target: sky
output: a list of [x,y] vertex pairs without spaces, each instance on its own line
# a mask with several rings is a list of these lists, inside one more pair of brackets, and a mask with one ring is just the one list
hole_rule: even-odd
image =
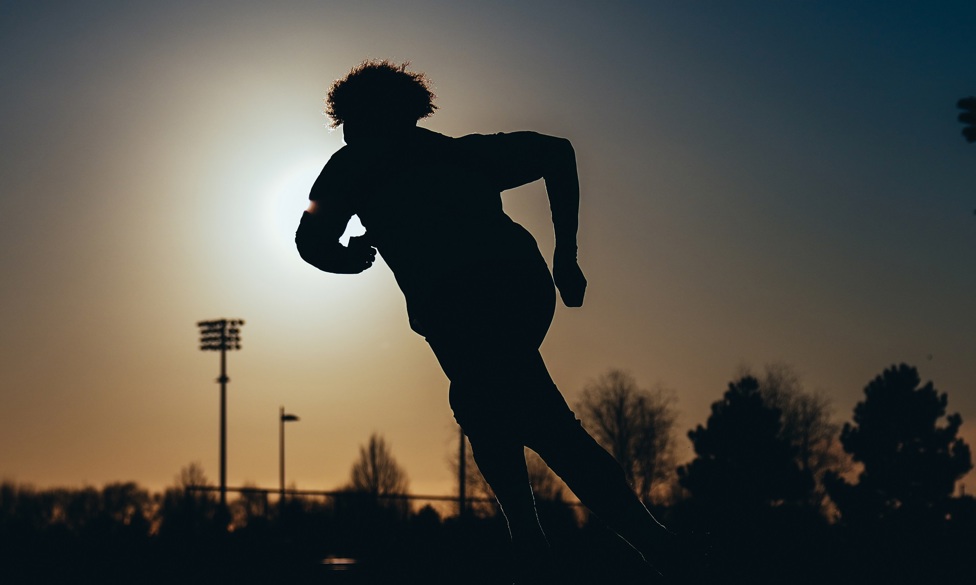
[[[357,276],[323,274],[299,260],[293,234],[317,171],[342,144],[342,131],[329,129],[322,101],[331,83],[367,57],[406,61],[432,78],[439,110],[421,125],[449,135],[529,130],[570,138],[576,148],[581,184],[580,261],[590,283],[582,309],[560,307],[542,350],[554,378],[572,405],[586,385],[611,368],[627,370],[645,388],[667,388],[677,397],[679,458],[692,458],[686,431],[701,423],[738,371],[780,362],[794,368],[807,390],[829,396],[838,422],[848,421],[865,385],[886,368],[905,361],[949,396],[949,411],[962,413],[964,437],[976,446],[976,147],[962,140],[954,102],[976,92],[976,4],[969,2],[810,2],[354,1],[0,1],[0,400],[0,479],[44,487],[93,485],[132,480],[156,491],[172,484],[181,467],[197,461],[214,482],[218,476],[219,358],[198,348],[198,320],[243,318],[242,349],[228,354],[228,485],[278,486],[278,408],[301,417],[287,426],[287,482],[301,489],[334,489],[347,482],[359,448],[374,431],[385,436],[416,494],[450,494],[457,432],[447,401],[448,383],[422,338],[409,331],[402,297],[384,262]],[[504,193],[505,210],[535,234],[545,255],[551,255],[552,237],[544,188],[538,183]]]

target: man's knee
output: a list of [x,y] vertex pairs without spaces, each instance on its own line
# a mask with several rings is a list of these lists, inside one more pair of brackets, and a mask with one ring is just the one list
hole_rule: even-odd
[[504,419],[505,409],[490,393],[489,389],[457,382],[452,382],[450,387],[449,400],[455,419],[468,437],[490,436],[506,432],[506,424]]

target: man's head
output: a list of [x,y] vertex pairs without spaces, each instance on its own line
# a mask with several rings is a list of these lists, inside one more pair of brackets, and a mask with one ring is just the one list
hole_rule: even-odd
[[407,63],[397,65],[383,59],[382,61],[366,61],[350,71],[345,77],[333,83],[326,99],[326,113],[330,118],[332,128],[342,125],[347,144],[358,139],[397,132],[415,125],[417,121],[432,114],[436,108],[432,101],[436,98],[429,86],[429,81],[424,74],[406,70]]

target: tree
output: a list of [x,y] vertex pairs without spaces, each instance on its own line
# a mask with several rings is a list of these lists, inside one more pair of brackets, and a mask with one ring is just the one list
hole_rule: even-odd
[[[792,367],[782,362],[765,365],[762,375],[758,377],[759,391],[765,403],[781,412],[781,437],[795,447],[796,461],[800,469],[811,476],[814,482],[806,503],[825,515],[830,503],[822,481],[828,472],[844,473],[850,470],[851,464],[839,441],[840,425],[832,420],[832,404],[824,394],[805,392],[800,377]],[[746,368],[740,377],[751,375]]]
[[576,409],[585,426],[602,445],[613,455],[623,468],[628,481],[644,502],[662,501],[668,496],[676,462],[675,443],[673,431],[676,419],[673,396],[661,389],[652,392],[639,388],[631,374],[616,369],[612,369],[586,386]]
[[857,484],[851,484],[837,474],[828,475],[828,491],[837,504],[844,520],[850,523],[876,522],[897,519],[911,523],[944,521],[951,508],[956,482],[972,468],[970,448],[957,434],[963,421],[958,413],[946,416],[947,395],[938,393],[930,381],[923,386],[916,368],[902,364],[887,369],[864,388],[865,397],[854,409],[853,424],[846,423],[840,436],[845,449],[862,467]]
[[197,462],[192,462],[181,469],[175,479],[176,487],[184,490],[194,487],[210,487],[212,485],[205,473],[201,464]]
[[232,524],[235,529],[264,527],[268,521],[269,504],[267,491],[261,490],[252,482],[245,482],[238,498],[231,503],[231,512]]
[[373,432],[365,446],[360,447],[359,459],[352,466],[350,488],[355,491],[371,494],[375,496],[384,496],[406,494],[408,487],[408,480],[406,474],[396,461],[384,438]]
[[962,131],[963,136],[968,142],[972,143],[976,142],[976,97],[972,96],[960,99],[957,103],[957,107],[964,111],[958,115],[958,120],[964,124]]
[[212,487],[200,464],[194,462],[182,468],[175,478],[175,485],[165,490],[160,504],[157,530],[164,535],[180,538],[190,535],[197,537],[210,534],[219,522],[215,523],[219,516],[219,507],[217,498],[212,491],[191,490],[190,487]]
[[106,485],[101,492],[102,520],[111,530],[120,531],[124,530],[126,534],[144,535],[148,533],[152,511],[152,500],[148,491],[140,487],[134,482],[119,482]]
[[679,482],[713,518],[725,517],[733,522],[771,507],[794,503],[803,498],[812,484],[810,473],[797,464],[797,449],[783,437],[782,411],[764,402],[757,379],[748,376],[730,384],[721,401],[713,403],[707,424],[689,432],[696,456],[690,463],[678,469]]
[[410,513],[410,505],[406,499],[395,497],[406,494],[408,489],[408,480],[405,472],[396,461],[385,439],[377,433],[372,433],[366,445],[360,447],[358,458],[351,468],[349,484],[342,490],[348,493],[335,501],[336,508],[346,520],[360,524],[358,530],[364,530],[366,526],[379,519],[400,520],[408,518]]

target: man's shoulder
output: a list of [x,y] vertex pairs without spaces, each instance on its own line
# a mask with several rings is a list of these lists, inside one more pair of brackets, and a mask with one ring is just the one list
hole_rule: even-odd
[[459,150],[477,153],[483,153],[494,152],[500,150],[505,150],[512,146],[513,142],[518,140],[519,133],[498,132],[490,134],[474,133],[464,135],[453,139],[454,143]]
[[418,126],[417,129],[418,135],[429,140],[437,140],[446,142],[463,143],[487,141],[491,141],[511,135],[512,133],[503,132],[489,133],[470,133],[459,136],[451,136],[422,127]]

